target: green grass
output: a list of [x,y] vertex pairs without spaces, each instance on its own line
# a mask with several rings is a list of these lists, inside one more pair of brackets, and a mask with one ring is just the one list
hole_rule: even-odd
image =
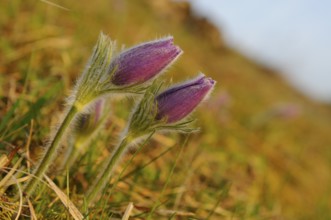
[[[0,44],[0,182],[9,170],[4,168],[3,159],[7,168],[11,168],[25,155],[28,147],[31,160],[39,158],[52,126],[54,126],[64,108],[64,99],[69,93],[75,80],[82,71],[101,30],[119,43],[128,46],[169,34],[174,35],[175,41],[185,52],[175,65],[163,76],[176,82],[194,76],[201,70],[219,82],[211,97],[195,114],[202,131],[189,137],[187,144],[183,145],[186,137],[182,135],[157,134],[137,155],[131,150],[114,173],[119,175],[123,168],[127,167],[119,181],[114,177],[99,203],[89,209],[80,208],[86,191],[98,172],[100,165],[109,155],[127,119],[132,100],[113,101],[113,109],[106,127],[91,144],[87,151],[69,172],[51,170],[50,175],[56,184],[83,213],[87,212],[90,219],[121,219],[129,203],[134,204],[130,219],[179,219],[330,219],[331,174],[331,113],[330,106],[311,101],[294,90],[273,72],[254,63],[226,46],[221,40],[216,44],[213,30],[206,28],[198,19],[184,16],[187,9],[184,3],[152,3],[155,1],[94,1],[52,1],[70,10],[65,10],[40,1],[5,0],[0,6],[0,28],[2,34]],[[72,219],[71,215],[53,190],[41,185],[30,201],[38,219]],[[18,209],[18,205],[8,203],[10,197],[17,193],[17,187],[12,184],[0,198],[0,219]],[[298,113],[289,117],[278,109],[285,105],[298,107]],[[22,219],[29,219],[31,207],[23,206]],[[24,158],[19,167],[25,172],[29,163]],[[21,172],[16,172],[16,178],[25,177]]]

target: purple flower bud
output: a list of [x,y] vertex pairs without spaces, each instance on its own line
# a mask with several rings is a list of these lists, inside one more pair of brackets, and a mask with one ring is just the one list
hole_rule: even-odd
[[173,44],[173,37],[168,37],[162,39],[141,44],[137,46],[130,48],[123,52],[118,55],[112,62],[110,66],[110,72],[115,70],[114,74],[112,78],[112,83],[119,86],[136,84],[144,82],[152,78],[164,70],[179,57],[182,51],[179,47]]
[[100,99],[96,101],[94,105],[94,124],[97,124],[101,118],[102,116],[103,111],[104,109],[105,101],[104,99]]
[[178,121],[182,119],[193,111],[202,100],[207,96],[212,89],[215,84],[215,81],[202,75],[193,80],[179,85],[171,88],[165,91],[156,97],[158,111],[155,119],[159,120],[165,118],[167,123],[173,123]]
[[80,114],[77,118],[76,128],[76,132],[81,133],[86,132],[90,132],[94,130],[98,125],[100,122],[102,117],[105,112],[104,111],[105,100],[103,99],[99,99],[92,105],[88,113],[84,113]]

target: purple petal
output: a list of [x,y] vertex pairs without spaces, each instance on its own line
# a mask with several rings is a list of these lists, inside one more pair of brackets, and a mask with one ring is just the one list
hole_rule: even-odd
[[111,72],[115,67],[115,72],[113,76],[112,81],[115,85],[129,85],[133,84],[142,83],[152,78],[161,72],[167,67],[182,53],[181,49],[173,44],[173,37],[164,38],[164,39],[148,42],[129,49],[125,51],[118,55],[114,60],[111,65],[110,70]]
[[102,112],[104,107],[105,101],[104,99],[100,99],[96,101],[94,105],[94,124],[96,125],[98,123],[102,116]]
[[156,100],[157,102],[158,112],[156,118],[158,120],[165,118],[167,123],[171,123],[176,122],[182,119],[192,112],[198,105],[208,94],[212,89],[215,83],[215,81],[203,75],[193,80],[179,85],[169,89],[157,96]]

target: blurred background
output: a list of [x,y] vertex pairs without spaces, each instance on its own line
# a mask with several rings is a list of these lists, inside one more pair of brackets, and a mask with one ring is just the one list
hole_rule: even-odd
[[327,102],[331,102],[331,64],[329,51],[331,51],[331,27],[329,23],[331,14],[331,2],[326,0],[317,1],[309,0],[290,0],[270,1],[256,0],[250,1],[236,0],[232,1],[224,0],[215,1],[211,0],[191,0],[192,5],[196,14],[206,17],[216,25],[220,29],[226,42],[232,47],[237,49],[246,55],[261,63],[280,71],[284,77],[290,81],[295,87],[305,94],[313,98]]
[[[5,0],[0,2],[0,154],[11,152],[12,146],[25,147],[31,128],[33,134],[29,140],[32,156],[42,145],[63,109],[64,99],[69,93],[76,79],[83,69],[100,32],[104,32],[117,42],[118,49],[168,35],[174,35],[175,43],[185,51],[181,58],[163,75],[163,79],[174,83],[194,77],[201,71],[218,82],[212,95],[194,114],[201,132],[189,136],[187,146],[180,148],[185,136],[173,134],[160,134],[133,160],[128,172],[150,161],[142,170],[120,182],[109,199],[107,208],[114,213],[123,213],[129,202],[133,202],[136,219],[144,219],[146,214],[158,202],[162,202],[157,209],[158,219],[178,219],[331,219],[331,146],[330,65],[328,52],[330,47],[330,4],[326,1],[293,0],[285,1],[194,0],[188,1],[158,0],[101,0],[89,1],[45,0],[37,1]],[[125,125],[132,103],[131,99],[120,101],[115,100],[107,129],[96,140],[70,177],[71,195],[73,199],[81,198],[103,159],[108,156],[112,145]],[[45,216],[54,216],[66,210],[45,207],[34,202],[37,211]],[[53,193],[49,193],[49,204],[53,204]],[[65,184],[58,184],[65,190]],[[173,160],[180,154],[178,161]],[[85,168],[90,163],[90,169]]]

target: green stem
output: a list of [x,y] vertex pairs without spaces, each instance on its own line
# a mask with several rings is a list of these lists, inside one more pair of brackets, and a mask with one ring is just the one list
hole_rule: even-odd
[[92,187],[90,189],[88,193],[85,201],[87,206],[89,206],[93,201],[97,195],[98,194],[102,191],[108,182],[117,163],[121,158],[127,148],[128,142],[127,138],[124,138],[118,146],[114,151],[112,155],[106,163],[106,167],[104,171],[100,173]]
[[78,111],[74,104],[72,106],[65,117],[63,121],[56,132],[47,149],[44,156],[40,162],[38,167],[36,169],[33,174],[33,176],[27,184],[26,184],[24,192],[27,196],[30,196],[33,192],[35,187],[44,174],[48,169],[52,162],[60,145],[60,143],[67,129],[68,129],[71,122],[74,118],[76,114]]

